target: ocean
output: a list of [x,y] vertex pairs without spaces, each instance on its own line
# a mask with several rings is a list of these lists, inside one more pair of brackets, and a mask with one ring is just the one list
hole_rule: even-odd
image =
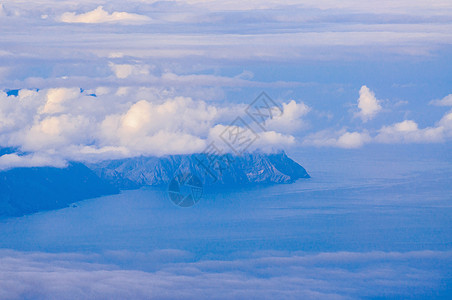
[[171,202],[165,189],[153,187],[124,191],[120,194],[82,201],[67,208],[0,220],[0,299],[47,299],[232,299],[387,299],[451,299],[452,293],[452,145],[370,145],[358,150],[318,149],[301,149],[289,151],[288,155],[304,166],[312,177],[291,184],[212,188],[205,187],[200,201],[193,207],[181,208]]

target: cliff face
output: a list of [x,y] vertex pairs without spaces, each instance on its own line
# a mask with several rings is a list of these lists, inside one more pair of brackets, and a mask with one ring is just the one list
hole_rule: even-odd
[[241,156],[226,155],[213,157],[202,154],[184,155],[174,155],[162,157],[141,157],[107,161],[96,164],[87,165],[100,177],[120,188],[136,188],[147,185],[160,185],[169,183],[176,173],[189,173],[199,178],[203,184],[233,184],[268,183],[290,183],[300,178],[310,178],[305,169],[282,152],[277,154],[245,154]]

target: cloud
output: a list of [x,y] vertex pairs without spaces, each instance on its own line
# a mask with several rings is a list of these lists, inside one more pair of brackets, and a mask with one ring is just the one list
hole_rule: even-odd
[[382,109],[381,104],[380,106],[380,101],[376,99],[375,94],[366,86],[362,86],[359,92],[358,107],[361,110],[356,114],[363,120],[361,121],[366,122],[374,118]]
[[149,22],[150,18],[146,16],[132,13],[122,12],[115,12],[111,13],[111,14],[104,10],[102,6],[98,6],[97,8],[91,11],[85,13],[79,14],[74,13],[76,12],[67,12],[62,14],[58,19],[60,21],[66,23],[111,23],[116,22],[128,24],[134,24],[138,23]]
[[444,141],[444,126],[432,127],[428,127],[423,129],[419,129],[417,123],[411,120],[406,120],[389,126],[384,126],[380,129],[378,134],[375,138],[375,141],[383,143],[431,143],[440,142]]
[[[8,67],[0,67],[0,80],[7,79],[8,73],[10,72],[10,68]],[[0,57],[2,54],[0,50],[0,52]]]
[[46,103],[40,112],[44,114],[50,114],[59,113],[64,111],[63,102],[67,100],[71,100],[77,98],[80,94],[80,89],[74,88],[57,88],[55,89],[49,89],[47,93],[47,99]]
[[146,65],[141,65],[123,64],[119,64],[109,63],[109,65],[111,69],[114,73],[117,78],[122,79],[126,78],[132,75],[137,76],[144,76],[149,75],[149,69],[150,67]]
[[452,137],[452,111],[450,111],[444,115],[438,123],[438,127],[442,128],[444,131],[444,135],[447,137]]
[[0,171],[7,170],[11,168],[22,167],[34,167],[51,166],[58,167],[62,168],[67,166],[67,163],[63,160],[57,157],[48,156],[39,154],[18,155],[14,153],[12,154],[7,154],[0,156]]
[[266,129],[271,129],[283,132],[293,133],[294,132],[307,127],[307,122],[302,118],[307,115],[312,109],[303,102],[298,103],[294,100],[291,100],[287,103],[283,103],[282,108],[282,114],[279,114],[272,118],[266,121]]
[[324,146],[344,148],[349,149],[362,147],[364,144],[369,143],[372,139],[370,135],[366,132],[349,132],[345,130],[335,131],[324,130],[309,135],[304,138],[302,144],[306,146],[315,146],[320,147]]
[[439,100],[433,100],[429,103],[431,104],[439,106],[452,106],[452,94],[450,94]]
[[399,123],[396,123],[390,126],[384,126],[380,129],[378,134],[375,138],[375,141],[385,143],[439,143],[448,140],[452,137],[452,111],[448,111],[434,126],[424,128],[420,128],[416,122],[411,120],[406,120]]
[[[111,88],[100,87],[82,91],[78,88],[57,88],[38,90],[20,90],[17,97],[0,92],[0,147],[14,147],[25,153],[30,153],[37,156],[3,156],[4,166],[9,166],[16,162],[18,166],[31,165],[41,165],[45,162],[59,165],[63,160],[92,161],[114,158],[148,155],[188,154],[202,152],[211,141],[219,139],[219,134],[240,114],[245,115],[246,104],[231,104],[226,106],[216,103],[209,103],[188,97],[170,96],[166,93],[160,94],[153,89]],[[291,129],[284,130],[284,124],[299,124],[301,118],[308,110],[305,105],[292,101],[283,104],[288,117],[276,120],[280,130],[270,129],[266,132],[259,132],[260,138],[249,150],[271,151],[278,150],[285,146],[294,144],[295,138],[287,133]],[[48,157],[55,157],[55,164],[51,163]]]
[[329,129],[310,134],[303,138],[302,144],[308,146],[324,146],[346,148],[358,148],[369,143],[383,143],[387,144],[410,143],[441,143],[452,139],[452,111],[448,111],[434,126],[419,128],[419,124],[412,120],[406,120],[390,125],[386,125],[377,130],[375,134],[370,134],[366,131],[358,132],[350,132],[343,130],[338,131],[328,130]]
[[[161,250],[148,253],[139,253],[127,251],[116,251],[97,254],[24,252],[3,250],[0,253],[0,298],[5,299],[21,299],[25,298],[42,299],[125,299],[228,299],[232,297],[243,299],[255,298],[266,299],[346,299],[387,297],[392,298],[407,298],[412,297],[427,298],[431,295],[441,295],[451,280],[447,268],[452,260],[451,251],[373,252],[336,252],[311,254],[296,252],[263,252],[240,254],[237,258],[220,260],[193,260],[192,254],[177,250]],[[138,270],[132,266],[124,265],[124,261],[143,261],[142,267]],[[151,264],[150,270],[145,269]]]
[[[265,70],[255,67],[264,62],[267,66],[281,62],[301,63],[307,59],[322,61],[347,57],[360,58],[381,54],[429,55],[435,51],[440,51],[452,42],[450,13],[452,9],[450,1],[418,1],[414,4],[404,0],[396,3],[385,1],[385,5],[357,3],[353,1],[291,1],[168,1],[163,4],[152,1],[133,0],[128,2],[114,0],[95,9],[89,1],[7,1],[2,2],[9,15],[1,30],[4,46],[0,73],[4,70],[4,88],[35,87],[43,89],[18,105],[9,99],[0,104],[0,145],[18,145],[31,151],[60,151],[69,157],[120,155],[130,155],[146,153],[173,153],[178,148],[194,151],[206,143],[212,128],[218,125],[226,126],[243,108],[238,105],[205,104],[216,109],[215,117],[207,121],[209,129],[191,112],[186,115],[202,124],[195,129],[181,112],[163,119],[157,109],[165,101],[173,101],[177,96],[208,101],[225,99],[226,95],[237,98],[246,94],[243,88],[299,88],[303,83],[282,81],[268,82],[270,75],[256,73]],[[276,133],[269,140],[287,145],[311,124],[305,119],[310,107],[296,100],[283,104],[284,114],[268,122],[268,131]],[[376,129],[351,128],[343,124],[312,143],[351,148],[375,141]],[[357,115],[365,122],[374,118],[382,111],[381,103],[367,86],[362,86],[359,94]],[[424,133],[421,128],[407,134],[388,124],[378,139],[411,142],[431,139],[435,132]],[[135,131],[126,126],[130,109],[142,99],[152,105],[142,107],[147,114]],[[248,64],[256,74],[246,71],[236,76],[231,75],[231,66]],[[448,127],[437,123],[431,128],[441,127],[433,140],[448,140]],[[103,22],[133,24],[137,26],[87,26],[79,23],[99,23]],[[73,86],[88,88],[99,97],[90,97],[88,93],[79,93]],[[145,118],[159,119],[158,131],[149,130],[151,122]],[[112,91],[103,93],[94,90],[99,86],[108,86]],[[289,78],[290,71],[274,73],[281,78]],[[105,133],[109,127],[119,131],[117,136]],[[55,90],[53,95],[49,88],[67,86],[67,90]],[[154,144],[159,142],[166,144],[159,152]],[[146,93],[139,94],[143,86],[149,87]],[[178,124],[179,128],[169,126],[168,122]],[[30,78],[24,79],[24,74],[32,74]],[[51,34],[42,27],[51,28]]]
[[257,129],[252,129],[253,125],[251,122],[243,126],[235,125],[225,125],[219,124],[212,128],[209,133],[209,138],[222,153],[241,153],[246,152],[261,151],[269,153],[286,148],[295,144],[295,137],[291,135],[273,131],[270,130],[257,132]]
[[[336,4],[329,1],[316,2],[256,1],[245,2],[235,1],[165,1],[161,6],[152,1],[131,0],[127,2],[114,0],[94,9],[90,1],[15,1],[7,0],[2,2],[12,16],[9,27],[4,27],[1,33],[5,51],[13,53],[13,57],[6,62],[5,67],[24,69],[12,74],[8,79],[13,83],[17,80],[23,82],[23,74],[32,74],[38,64],[47,72],[38,76],[51,77],[58,73],[51,70],[67,70],[66,76],[79,75],[76,69],[84,69],[94,78],[93,70],[103,75],[104,61],[98,57],[106,58],[115,53],[123,57],[141,58],[148,64],[161,59],[173,59],[189,67],[201,62],[205,65],[220,64],[220,68],[229,66],[231,62],[243,63],[247,61],[274,62],[299,62],[307,59],[318,61],[359,57],[364,58],[383,54],[397,57],[401,54],[412,56],[429,56],[448,46],[452,40],[450,17],[451,3],[419,1],[414,4],[406,2],[396,4],[388,2],[384,5],[360,4],[355,1],[349,1]],[[119,31],[115,26],[102,26],[102,32],[91,26],[87,27],[82,23],[97,23],[101,22],[131,24],[137,26],[125,26]],[[43,24],[53,29],[50,36],[46,30],[41,30]],[[68,26],[63,22],[71,22],[71,34],[68,34]],[[125,12],[131,7],[140,14]],[[32,38],[34,47],[27,47]],[[301,32],[293,28],[304,28]],[[49,15],[44,21],[41,16]],[[155,27],[148,27],[151,22]]]
[[340,10],[349,12],[360,13],[401,13],[422,14],[422,11],[436,11],[450,8],[450,3],[445,0],[439,0],[430,5],[428,0],[416,1],[414,5],[409,1],[405,0],[395,3],[385,0],[383,5],[378,5],[374,3],[363,3],[352,0],[346,0],[339,3],[329,0],[313,1],[315,0],[306,0],[302,2],[295,0],[291,0],[279,1],[275,0],[257,1],[228,1],[216,0],[212,1],[196,0],[176,0],[181,3],[187,3],[196,7],[200,7],[207,8],[213,11],[245,11],[264,10],[279,9],[287,7],[291,7],[296,11],[301,8],[305,8],[307,10],[311,10],[315,9],[336,11]]
[[358,148],[362,146],[371,139],[367,133],[351,132],[346,132],[339,137],[337,141],[337,146],[344,148]]

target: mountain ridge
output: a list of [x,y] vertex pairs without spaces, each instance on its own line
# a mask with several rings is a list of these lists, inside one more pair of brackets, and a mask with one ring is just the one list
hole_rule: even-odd
[[[158,186],[167,185],[178,174],[190,174],[198,178],[203,185],[221,186],[259,184],[290,183],[302,178],[310,177],[303,167],[288,157],[285,152],[274,154],[245,154],[241,156],[226,155],[218,156],[211,156],[204,154],[176,155],[170,155],[162,157],[148,157],[144,156],[114,160],[108,160],[93,164],[84,164],[77,162],[69,163],[66,168],[46,167],[23,167],[0,171],[0,217],[19,216],[47,210],[57,209],[66,207],[75,202],[87,199],[119,193],[121,189],[135,189],[145,186]],[[5,153],[11,152],[11,149],[4,149]]]
[[123,189],[131,189],[149,185],[161,185],[169,183],[176,173],[189,173],[199,178],[203,184],[236,184],[243,185],[255,183],[291,183],[301,178],[309,178],[310,176],[303,167],[288,157],[284,152],[274,154],[248,153],[241,156],[234,156],[229,154],[218,156],[211,156],[206,154],[172,155],[160,157],[147,157],[143,156],[131,158],[103,161],[99,163],[86,165],[100,177]]

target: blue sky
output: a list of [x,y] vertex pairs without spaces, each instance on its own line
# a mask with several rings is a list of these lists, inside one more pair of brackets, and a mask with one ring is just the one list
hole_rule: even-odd
[[[0,115],[0,146],[16,148],[18,152],[0,157],[1,169],[15,166],[50,165],[63,166],[67,160],[89,161],[120,157],[201,152],[237,116],[245,117],[244,109],[264,90],[285,109],[283,115],[273,121],[250,150],[270,151],[308,147],[360,148],[367,144],[449,143],[452,136],[451,92],[452,46],[452,6],[449,1],[386,1],[375,3],[366,1],[192,1],[2,1],[0,12]],[[22,89],[17,97],[5,94],[8,89]]]

